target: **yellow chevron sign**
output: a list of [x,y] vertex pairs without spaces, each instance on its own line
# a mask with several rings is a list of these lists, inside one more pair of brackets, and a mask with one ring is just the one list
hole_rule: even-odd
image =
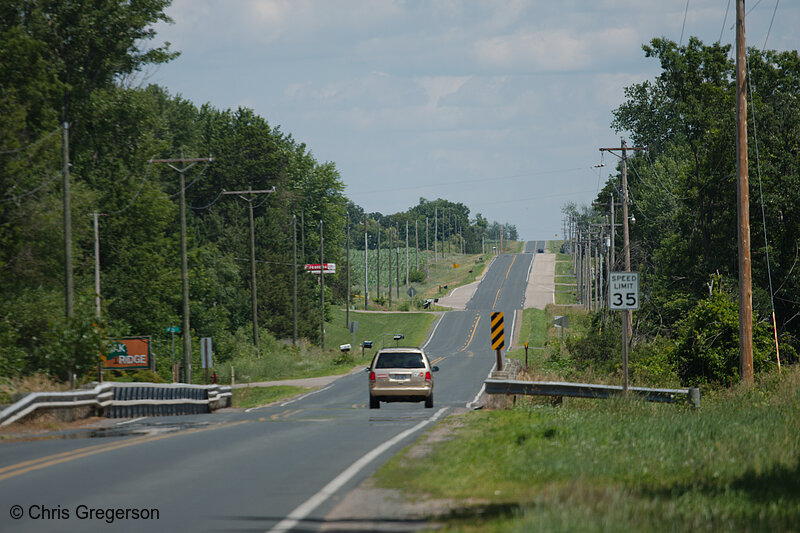
[[503,312],[491,312],[491,345],[493,350],[500,350],[504,348],[504,337]]

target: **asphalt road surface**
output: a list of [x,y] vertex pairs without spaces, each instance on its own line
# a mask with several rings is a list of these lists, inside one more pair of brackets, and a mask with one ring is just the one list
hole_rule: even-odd
[[435,376],[435,408],[426,410],[421,403],[382,404],[380,410],[368,410],[367,375],[360,372],[344,376],[325,387],[300,398],[246,412],[228,412],[203,415],[125,420],[111,429],[97,430],[94,438],[59,439],[0,443],[0,531],[28,532],[63,531],[317,531],[338,501],[404,446],[414,441],[420,433],[456,408],[469,407],[478,397],[484,380],[495,365],[495,354],[490,348],[490,311],[504,311],[507,347],[515,311],[521,308],[533,254],[502,254],[495,259],[464,310],[445,313],[424,348],[440,370]]

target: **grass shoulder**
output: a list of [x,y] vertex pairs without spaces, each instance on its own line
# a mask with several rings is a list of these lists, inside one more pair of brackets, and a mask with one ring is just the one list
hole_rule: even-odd
[[233,407],[244,408],[244,409],[263,406],[302,394],[311,390],[310,388],[279,385],[281,386],[235,388],[233,391]]
[[542,401],[524,401],[506,411],[476,411],[441,422],[452,426],[449,439],[439,439],[426,454],[420,455],[411,447],[388,462],[377,474],[377,484],[421,497],[442,498],[462,502],[459,511],[445,518],[444,531],[624,531],[701,530],[791,531],[800,523],[800,436],[800,422],[796,416],[800,403],[800,373],[795,367],[782,374],[763,375],[754,389],[737,388],[707,395],[700,410],[628,399],[598,400],[567,399],[558,407]]

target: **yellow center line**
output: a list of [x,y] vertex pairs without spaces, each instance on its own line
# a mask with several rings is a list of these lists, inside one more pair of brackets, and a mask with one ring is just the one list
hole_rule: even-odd
[[479,314],[478,317],[476,321],[473,326],[472,331],[468,340],[466,344],[465,343],[465,348],[469,346],[471,343],[478,328],[478,325],[480,321],[481,317]]
[[276,420],[280,418],[288,418],[296,414],[300,413],[303,409],[288,409],[281,412],[270,416],[271,420]]
[[500,288],[498,290],[492,306],[492,309],[496,308],[495,307],[504,283],[506,279],[508,279],[510,271],[518,255],[514,255],[506,273],[504,280],[501,284]]
[[120,449],[148,442],[152,442],[180,435],[202,432],[247,423],[247,420],[200,429],[193,429],[160,435],[139,437],[109,445],[94,445],[44,457],[4,467],[1,471],[7,472],[0,476],[0,481],[26,473],[89,456],[101,453]]

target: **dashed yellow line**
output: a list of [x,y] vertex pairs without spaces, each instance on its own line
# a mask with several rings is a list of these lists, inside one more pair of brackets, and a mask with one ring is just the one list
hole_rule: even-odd
[[290,417],[301,412],[303,409],[287,409],[287,410],[271,415],[271,420],[285,419]]
[[510,271],[518,255],[514,255],[506,273],[504,280],[501,284],[501,285],[496,294],[496,296],[493,303],[492,308],[494,310],[496,304],[505,281],[509,278]]
[[465,348],[470,345],[478,328],[478,325],[480,321],[481,316],[479,314],[478,317],[473,326],[472,331],[468,340],[464,347]]

